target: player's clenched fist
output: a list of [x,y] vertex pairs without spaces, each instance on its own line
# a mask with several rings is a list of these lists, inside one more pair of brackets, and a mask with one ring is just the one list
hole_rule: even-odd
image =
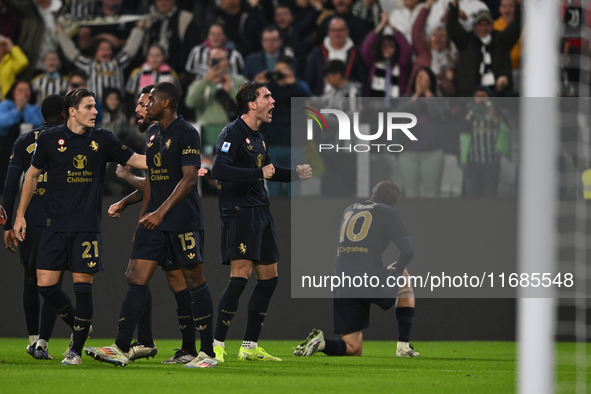
[[263,167],[262,166],[263,174],[263,178],[266,179],[271,179],[275,173],[275,169],[273,164],[269,164]]
[[310,165],[309,164],[305,164],[303,165],[299,165],[296,167],[296,171],[299,176],[300,179],[307,179],[311,178],[312,174],[312,169]]

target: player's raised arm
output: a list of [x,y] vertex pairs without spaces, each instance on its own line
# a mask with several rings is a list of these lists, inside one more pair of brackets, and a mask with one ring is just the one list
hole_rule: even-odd
[[135,153],[134,153],[129,160],[128,160],[126,164],[127,164],[138,169],[147,170],[148,168],[146,162],[146,156]]
[[24,181],[21,193],[21,197],[15,221],[14,228],[15,235],[21,242],[25,240],[26,226],[24,215],[32,197],[35,191],[39,176],[42,171],[32,165],[26,175],[25,181]]

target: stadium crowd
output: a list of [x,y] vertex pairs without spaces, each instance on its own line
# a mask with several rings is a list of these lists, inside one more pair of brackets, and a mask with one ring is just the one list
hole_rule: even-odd
[[[497,196],[501,156],[511,156],[511,129],[516,127],[507,108],[494,108],[491,97],[519,97],[522,24],[521,0],[101,0],[0,0],[0,167],[0,194],[2,190],[12,145],[20,133],[42,125],[39,103],[50,94],[64,94],[71,88],[86,87],[97,94],[99,127],[107,128],[136,151],[143,152],[143,142],[136,129],[135,102],[143,87],[168,80],[182,89],[179,113],[200,126],[205,155],[211,154],[220,131],[238,115],[234,97],[239,86],[250,79],[267,83],[279,103],[273,125],[263,125],[272,147],[270,153],[280,165],[289,166],[291,138],[290,97],[326,97],[329,101],[344,97],[408,98],[403,105],[426,110],[425,123],[445,125],[420,129],[421,143],[411,146],[396,162],[406,197],[435,197],[440,195],[445,155],[454,155],[463,172],[463,196]],[[563,96],[576,96],[579,76],[576,54],[583,51],[573,11],[582,12],[576,1],[565,1],[562,9],[566,28],[561,47],[561,80],[556,83]],[[270,188],[270,196],[288,195],[287,185]],[[444,100],[456,97],[475,97],[458,106]],[[107,192],[121,192],[114,179],[108,182]],[[430,97],[438,97],[437,104],[426,104]],[[465,128],[457,129],[458,119]],[[371,165],[381,163],[378,157]]]

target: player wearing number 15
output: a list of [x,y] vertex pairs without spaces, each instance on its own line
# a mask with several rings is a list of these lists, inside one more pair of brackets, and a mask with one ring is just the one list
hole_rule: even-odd
[[[352,277],[357,276],[377,276],[383,284],[391,274],[401,274],[408,278],[406,267],[414,256],[414,251],[407,231],[397,210],[393,208],[400,196],[400,188],[390,181],[382,181],[375,186],[370,200],[349,206],[344,212],[338,236],[336,264],[336,275]],[[409,342],[415,306],[414,294],[410,285],[405,285],[396,292],[397,288],[377,288],[373,289],[353,288],[339,288],[335,293],[333,308],[335,334],[341,334],[341,339],[325,339],[322,331],[316,329],[295,349],[294,356],[309,356],[319,351],[331,356],[361,356],[363,337],[362,330],[369,327],[370,308],[372,303],[387,311],[395,304],[398,323],[398,341],[396,355],[400,357],[416,357],[420,354],[415,352]],[[385,269],[380,258],[390,242],[395,242],[400,252],[398,262]]]
[[201,334],[201,350],[196,358],[184,366],[190,368],[203,368],[218,367],[213,348],[213,331],[212,326],[213,304],[208,286],[203,274],[203,248],[204,244],[203,215],[200,198],[196,186],[198,170],[201,165],[199,133],[177,113],[180,91],[173,83],[162,82],[158,84],[151,90],[147,107],[147,115],[151,120],[159,122],[151,125],[146,132],[147,160],[149,172],[144,183],[143,203],[139,225],[136,231],[127,276],[129,286],[126,298],[122,304],[115,345],[104,347],[86,347],[86,353],[97,360],[123,366],[129,363],[129,352],[135,328],[146,307],[149,296],[149,282],[159,264],[163,264],[165,269],[180,269],[193,301],[192,307],[193,317],[200,319],[197,323]]
[[[22,188],[21,198],[14,226],[15,235],[22,243],[26,235],[26,222],[24,215],[35,190],[41,170],[46,167],[48,178],[48,200],[45,207],[45,224],[40,238],[37,262],[38,291],[73,331],[73,345],[66,353],[62,364],[81,364],[80,355],[89,331],[93,314],[92,285],[94,273],[104,270],[101,255],[101,212],[104,181],[107,162],[114,161],[146,170],[145,157],[135,153],[122,144],[110,131],[94,127],[97,112],[94,93],[82,88],[69,91],[65,98],[66,123],[39,134],[33,159]],[[72,305],[70,298],[58,285],[60,273],[67,268],[72,274],[76,299],[76,309]]]

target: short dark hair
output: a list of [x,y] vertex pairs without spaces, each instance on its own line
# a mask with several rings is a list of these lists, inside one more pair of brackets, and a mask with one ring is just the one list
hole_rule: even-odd
[[258,89],[268,86],[264,83],[256,81],[251,81],[243,84],[239,89],[236,95],[236,103],[241,114],[246,114],[249,112],[249,108],[248,104],[256,100],[259,94]]
[[346,66],[344,62],[340,60],[332,60],[328,62],[324,68],[323,73],[324,76],[331,74],[340,74],[343,76],[347,75],[346,74]]
[[69,73],[69,78],[72,79],[72,77],[77,76],[79,76],[85,80],[88,80],[88,76],[86,72],[80,69],[76,68]]
[[41,112],[43,117],[46,122],[50,122],[61,123],[64,118],[63,116],[65,100],[63,96],[59,95],[49,95],[42,101],[41,106]]
[[[270,26],[266,26],[263,30],[262,33],[269,32],[275,32],[275,31],[279,32],[278,28],[274,25],[268,25]],[[261,36],[262,38],[262,35]]]
[[95,40],[94,41],[92,45],[92,56],[95,57],[97,52],[100,45],[104,42],[108,43],[112,50],[114,49],[113,46],[112,42],[108,39],[103,37]]
[[154,84],[150,84],[152,85],[148,85],[142,88],[140,93],[143,94],[149,94],[151,91],[155,86]]
[[73,107],[73,108],[77,109],[79,105],[83,98],[88,97],[92,97],[96,99],[95,93],[90,91],[85,88],[77,88],[68,92],[65,97],[64,106],[66,120],[69,119],[69,108]]
[[380,202],[390,206],[394,206],[399,200],[401,196],[401,192],[399,187],[394,183],[390,181],[382,181],[375,185],[372,191],[372,197],[375,197]]
[[155,85],[153,89],[158,93],[165,97],[169,99],[171,104],[171,109],[176,110],[178,108],[178,104],[180,99],[180,91],[177,86],[170,82],[162,82]]
[[164,47],[162,45],[158,44],[153,44],[149,46],[148,51],[149,53],[149,49],[150,49],[153,47],[158,48],[161,52],[161,53],[165,59],[165,61],[168,57],[168,53]]
[[291,70],[295,72],[295,65],[294,61],[291,57],[284,55],[282,55],[277,58],[276,63],[283,63],[287,65]]
[[14,82],[7,93],[5,97],[5,99],[12,100],[14,101],[14,90],[15,92],[17,86],[21,83],[25,83],[29,86],[31,93],[28,103],[31,104],[35,104],[36,102],[36,95],[32,88],[32,86],[30,82],[24,79],[18,79],[14,81]]

